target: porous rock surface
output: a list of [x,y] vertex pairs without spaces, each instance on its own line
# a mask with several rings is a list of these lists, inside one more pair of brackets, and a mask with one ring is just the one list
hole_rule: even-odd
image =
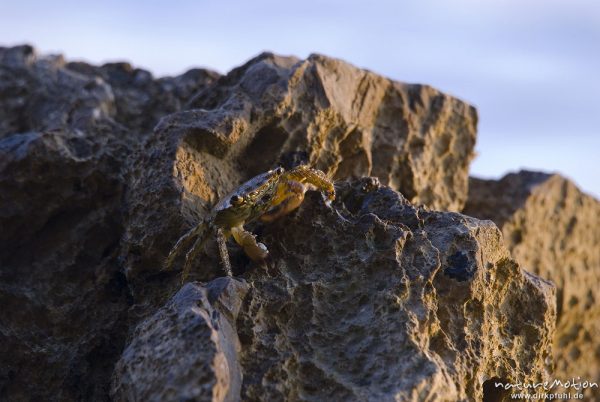
[[264,53],[219,79],[216,84],[199,93],[190,103],[191,107],[209,110],[208,116],[199,119],[196,111],[176,113],[163,123],[169,124],[195,134],[196,146],[219,158],[228,153],[240,154],[237,160],[243,170],[252,175],[266,171],[290,151],[303,151],[310,164],[339,178],[367,176],[377,176],[383,183],[403,192],[411,202],[445,210],[460,210],[466,199],[468,165],[474,154],[477,119],[477,113],[474,107],[430,87],[396,82],[338,60],[320,55],[312,55],[305,60]]
[[[178,77],[155,79],[147,72],[119,62],[98,67],[79,62],[66,62],[59,56],[39,57],[29,45],[0,50],[0,400],[222,400],[364,400],[494,400],[489,381],[545,379],[554,312],[552,286],[520,270],[503,247],[496,226],[461,215],[416,209],[409,201],[452,210],[460,210],[466,198],[466,174],[475,139],[476,113],[473,107],[426,86],[401,84],[321,55],[302,60],[263,54],[221,78],[211,71],[194,70]],[[194,262],[192,278],[205,283],[179,286],[180,258],[172,271],[165,270],[163,260],[179,236],[205,216],[219,198],[262,169],[308,161],[339,179],[370,174],[382,180],[365,179],[339,185],[336,212],[324,206],[320,197],[311,193],[299,211],[271,225],[251,227],[269,247],[273,257],[269,270],[256,267],[234,246],[229,247],[236,279],[223,279],[213,241]],[[401,190],[410,201],[393,191]]]
[[[245,275],[249,294],[238,293],[241,310],[228,323],[238,330],[227,342],[242,345],[233,366],[242,365],[243,387],[235,400],[277,401],[292,400],[317,401],[490,401],[497,400],[489,381],[532,382],[548,378],[555,310],[554,286],[520,269],[502,243],[501,235],[495,224],[455,213],[418,210],[398,193],[370,178],[339,184],[334,210],[325,206],[320,196],[312,192],[298,212],[262,229],[262,240],[270,246],[272,261],[267,269],[249,266]],[[117,385],[124,381],[121,367],[145,367],[139,381],[148,393],[131,395],[127,400],[181,400],[161,393],[175,381],[183,391],[197,386],[214,395],[219,376],[218,367],[195,367],[191,375],[188,360],[195,358],[201,345],[223,339],[207,329],[200,334],[188,335],[191,325],[173,324],[174,304],[194,285],[206,292],[215,286],[215,281],[203,286],[189,284],[155,316],[142,323],[122,357],[114,377]],[[171,356],[156,370],[153,362],[181,351],[180,338],[199,337],[182,357],[183,363],[170,364]],[[204,301],[196,313],[205,328],[213,308]],[[145,385],[152,379],[151,393]]]
[[[582,381],[600,381],[600,201],[582,192],[569,180],[557,174],[523,171],[509,174],[499,180],[486,180],[471,178],[469,196],[464,213],[484,219],[491,219],[501,228],[507,245],[516,261],[525,269],[554,282],[557,288],[557,326],[554,341],[555,367],[553,377],[564,380],[580,377]],[[586,400],[600,400],[600,390],[590,388],[586,393]]]

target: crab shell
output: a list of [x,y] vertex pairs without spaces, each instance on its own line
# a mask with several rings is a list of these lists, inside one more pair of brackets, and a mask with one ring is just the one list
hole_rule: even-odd
[[280,178],[285,171],[281,168],[277,168],[261,174],[252,178],[221,199],[214,209],[214,222],[217,226],[225,229],[235,227],[255,220],[271,208],[270,202],[277,190],[277,186]]

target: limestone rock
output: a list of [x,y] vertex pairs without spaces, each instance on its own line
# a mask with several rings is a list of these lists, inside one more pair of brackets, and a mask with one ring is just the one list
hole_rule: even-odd
[[70,62],[65,65],[69,70],[100,78],[110,85],[115,99],[114,104],[115,120],[127,127],[135,127],[143,134],[150,132],[161,118],[165,115],[182,109],[197,92],[213,83],[220,75],[210,70],[196,68],[188,71],[180,76],[155,79],[150,72],[133,66],[128,63],[109,63],[99,67],[80,62]]
[[0,48],[0,137],[33,131],[58,130],[67,127],[74,129],[82,129],[111,117],[114,113],[114,95],[109,85],[98,77],[80,75],[66,68],[64,59],[60,56],[38,57],[34,49],[28,45],[10,48]]
[[[600,294],[600,202],[592,197],[583,193],[570,181],[559,175],[522,171],[515,174],[509,174],[497,181],[471,178],[469,198],[464,213],[496,222],[503,232],[505,240],[514,257],[522,267],[556,284],[558,317],[556,334],[554,340],[555,364],[554,377],[563,380],[580,377],[584,380],[600,382],[600,303],[598,299]],[[600,391],[590,389],[586,400],[600,400]],[[595,399],[591,398],[591,391],[596,392]]]
[[136,329],[132,343],[127,347],[116,366],[112,392],[113,401],[239,401],[242,376],[237,356],[240,346],[235,327],[235,320],[248,287],[244,282],[229,278],[219,278],[204,286],[188,283],[161,309],[145,321]]

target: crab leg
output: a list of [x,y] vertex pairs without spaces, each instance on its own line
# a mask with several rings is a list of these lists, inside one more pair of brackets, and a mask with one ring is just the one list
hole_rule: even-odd
[[257,262],[260,262],[266,259],[268,255],[268,251],[265,245],[256,241],[256,237],[251,233],[247,231],[241,226],[234,227],[230,229],[233,236],[235,240],[243,249],[250,259]]
[[222,228],[216,228],[216,237],[220,255],[223,266],[224,271],[226,272],[227,276],[233,276],[232,269],[226,245],[226,237],[223,232]]
[[189,245],[192,240],[195,239],[194,248],[199,239],[204,239],[206,236],[206,230],[208,229],[208,225],[204,222],[200,222],[200,223],[181,236],[173,247],[165,260],[164,265],[165,269],[169,270],[172,269],[175,260],[179,254],[180,250],[189,248]]
[[296,181],[303,184],[307,187],[306,190],[318,190],[325,194],[328,201],[333,201],[335,198],[335,191],[333,183],[322,171],[312,168],[306,165],[302,165],[284,174],[285,179]]
[[202,236],[198,236],[196,240],[193,245],[186,254],[183,268],[182,272],[181,283],[183,284],[187,278],[191,267],[191,263],[196,260],[197,255],[200,253],[206,241],[209,237],[205,232]]

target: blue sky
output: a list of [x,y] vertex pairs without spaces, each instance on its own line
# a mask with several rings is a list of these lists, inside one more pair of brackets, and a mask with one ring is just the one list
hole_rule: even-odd
[[344,59],[353,64],[401,81],[429,84],[474,104],[479,109],[480,119],[477,150],[478,154],[471,167],[472,175],[494,178],[521,168],[559,172],[572,179],[586,192],[600,196],[600,0],[524,0],[370,1],[334,0],[291,2],[272,0],[244,1],[116,1],[90,2],[57,0],[50,2],[23,0],[11,4],[0,2],[0,45],[11,45],[28,42],[44,53],[64,53],[68,59],[82,59],[95,63],[119,60],[127,60],[160,76],[178,74],[191,67],[204,66],[224,73],[264,50],[305,57],[314,52]]

